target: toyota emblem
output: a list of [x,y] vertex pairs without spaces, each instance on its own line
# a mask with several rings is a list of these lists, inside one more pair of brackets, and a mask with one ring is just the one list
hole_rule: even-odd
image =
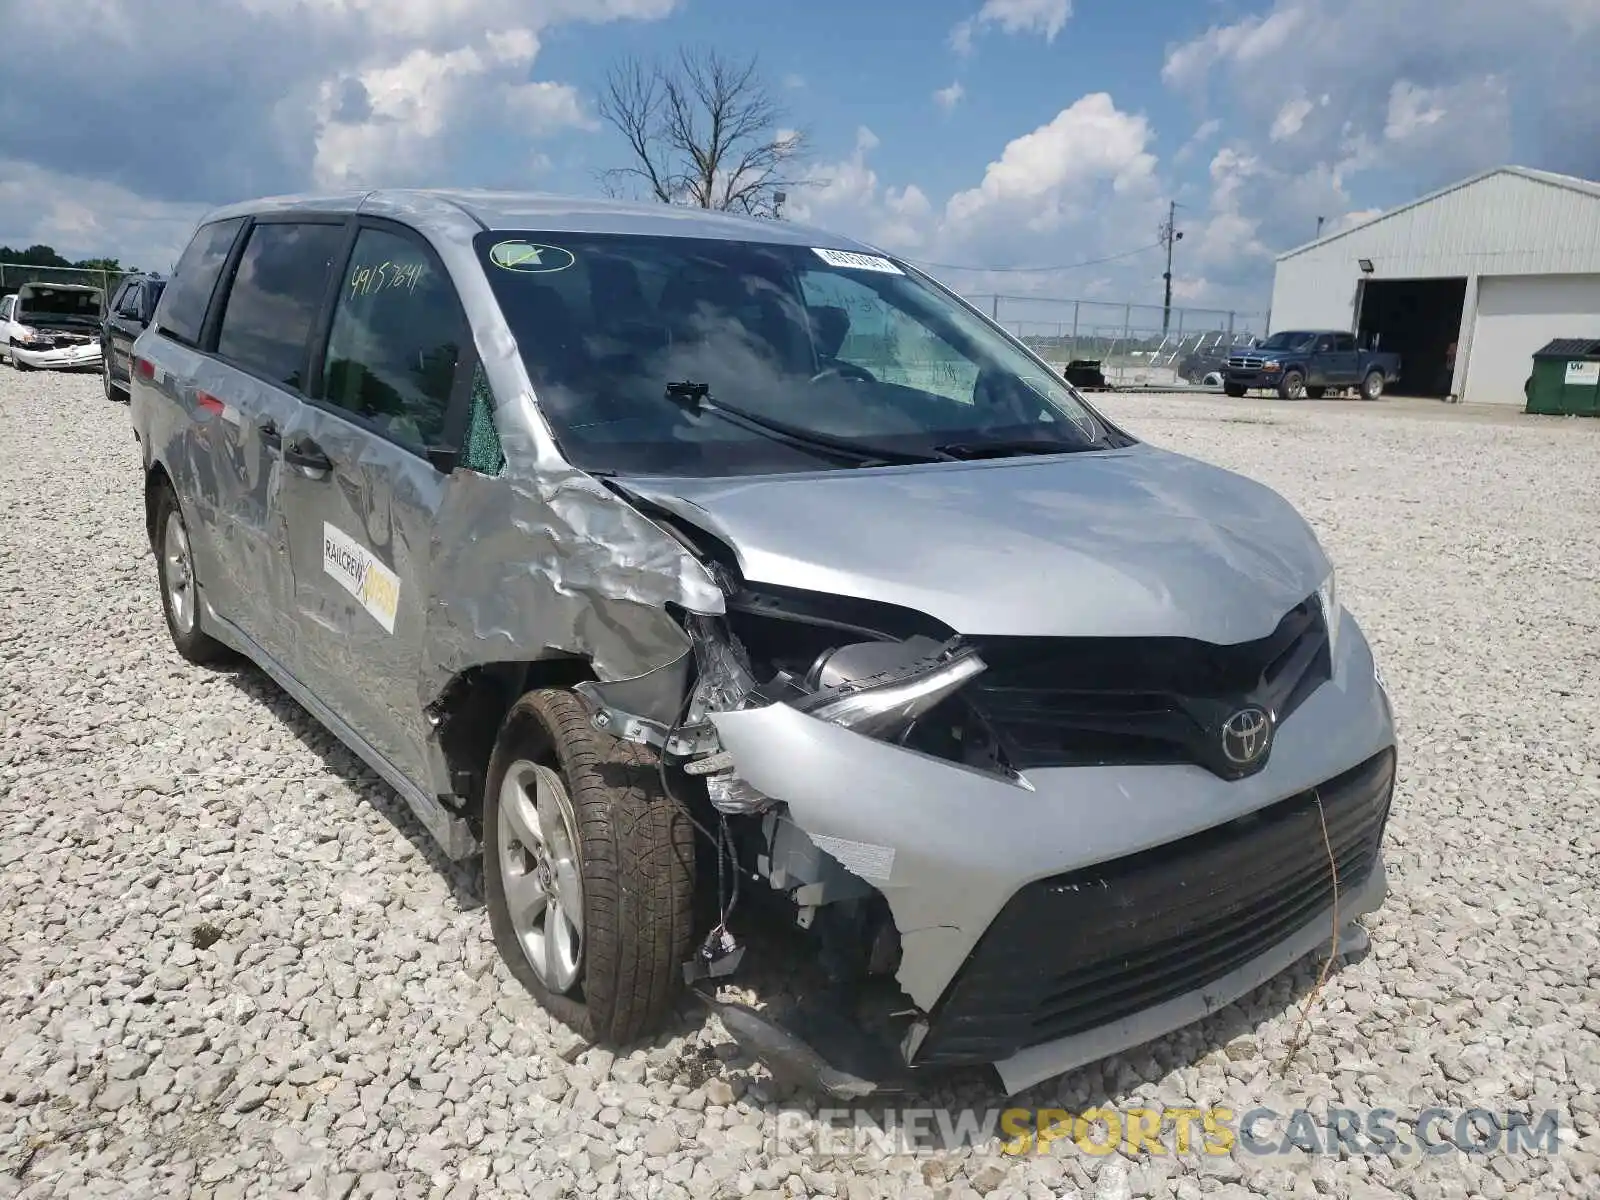
[[1230,763],[1241,767],[1254,765],[1265,755],[1271,739],[1271,718],[1263,708],[1253,706],[1236,711],[1222,725],[1222,748],[1224,755]]

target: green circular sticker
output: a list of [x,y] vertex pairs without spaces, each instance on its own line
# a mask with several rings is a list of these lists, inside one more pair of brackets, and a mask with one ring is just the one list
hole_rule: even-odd
[[566,269],[575,263],[575,255],[563,248],[517,240],[510,240],[494,244],[489,253],[490,262],[505,270],[523,273],[548,273]]

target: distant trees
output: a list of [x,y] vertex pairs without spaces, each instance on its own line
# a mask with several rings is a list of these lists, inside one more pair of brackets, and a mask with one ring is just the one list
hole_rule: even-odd
[[643,192],[661,202],[776,217],[785,189],[799,185],[796,173],[808,149],[805,132],[785,126],[786,112],[762,77],[755,58],[733,60],[713,50],[681,50],[675,60],[646,64],[629,57],[610,70],[597,107],[601,118],[624,137],[631,162],[601,173],[602,183],[612,195]]
[[133,269],[122,267],[117,258],[90,258],[74,262],[62,256],[51,247],[43,244],[36,244],[25,249],[20,249],[0,244],[0,263],[23,266],[66,268],[75,268],[100,271],[112,274],[130,273]]

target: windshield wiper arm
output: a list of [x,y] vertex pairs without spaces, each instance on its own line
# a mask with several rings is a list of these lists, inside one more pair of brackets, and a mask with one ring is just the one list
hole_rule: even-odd
[[849,458],[863,465],[880,463],[892,465],[953,459],[953,455],[936,450],[930,453],[894,450],[850,439],[838,438],[754,413],[711,397],[709,385],[695,380],[666,383],[665,396],[680,406],[698,411],[709,411],[771,437],[803,448]]
[[993,440],[948,443],[936,447],[938,452],[952,458],[964,460],[1029,455],[1063,454],[1103,449],[1104,445],[1082,442],[1052,441],[1035,439],[997,439]]

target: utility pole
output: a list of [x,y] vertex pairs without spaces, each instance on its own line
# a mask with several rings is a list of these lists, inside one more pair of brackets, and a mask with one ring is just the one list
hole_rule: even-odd
[[1183,238],[1183,233],[1175,229],[1175,216],[1176,202],[1172,200],[1169,204],[1169,216],[1167,221],[1161,228],[1161,240],[1165,243],[1167,255],[1164,277],[1165,288],[1163,312],[1163,336],[1167,334],[1170,323],[1172,292],[1172,267],[1174,242]]

